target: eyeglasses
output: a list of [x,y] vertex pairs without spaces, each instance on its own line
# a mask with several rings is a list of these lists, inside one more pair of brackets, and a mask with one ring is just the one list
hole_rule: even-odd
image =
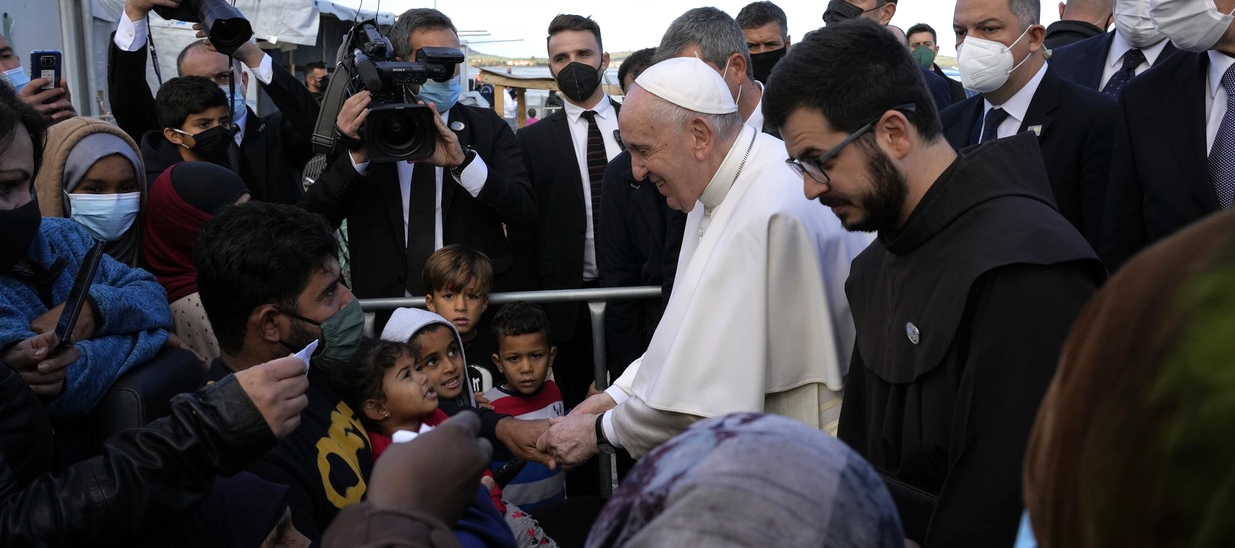
[[[830,179],[822,166],[840,153],[844,148],[872,129],[883,115],[882,112],[879,116],[867,123],[851,134],[845,139],[822,155],[812,160],[801,160],[794,158],[789,158],[784,161],[792,167],[799,176],[808,175],[817,182],[821,184],[828,184]],[[895,106],[887,110],[894,110],[910,112],[916,111],[916,104],[910,103]]]

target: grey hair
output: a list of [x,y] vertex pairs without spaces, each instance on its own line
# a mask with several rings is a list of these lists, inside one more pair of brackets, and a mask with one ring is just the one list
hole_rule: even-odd
[[1040,18],[1040,5],[1039,0],[1008,0],[1010,10],[1015,16],[1021,30],[1028,28],[1029,26],[1039,24]]
[[753,71],[744,33],[736,21],[726,13],[714,7],[702,7],[689,10],[673,21],[663,36],[653,60],[653,64],[678,56],[681,51],[692,45],[697,45],[701,51],[702,59],[720,68],[725,66],[728,58],[738,52],[745,58],[747,77],[753,79]]
[[[743,120],[739,112],[735,111],[727,114],[711,114],[698,112],[672,103],[645,90],[646,94],[652,101],[650,105],[650,119],[666,121],[675,134],[679,134],[686,129],[690,121],[697,117],[703,119],[713,130],[719,139],[723,140],[734,137],[738,134],[743,124]],[[638,84],[632,83],[632,88]]]
[[404,60],[415,61],[415,53],[411,48],[411,36],[416,31],[449,29],[457,36],[458,32],[450,18],[438,10],[429,8],[417,8],[407,10],[399,16],[389,32],[389,37],[394,50],[394,55]]

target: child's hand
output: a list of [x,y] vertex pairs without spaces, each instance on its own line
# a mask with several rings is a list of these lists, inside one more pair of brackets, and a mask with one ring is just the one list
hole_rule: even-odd
[[594,381],[589,385],[587,393],[584,399],[590,398],[592,396],[598,394],[603,393],[603,391],[598,390],[596,386],[596,382]]
[[488,399],[484,397],[482,392],[476,391],[478,392],[474,392],[477,407],[491,410],[495,410],[492,404]]
[[481,477],[480,484],[488,491],[492,491],[496,485],[495,480],[490,476],[486,475]]

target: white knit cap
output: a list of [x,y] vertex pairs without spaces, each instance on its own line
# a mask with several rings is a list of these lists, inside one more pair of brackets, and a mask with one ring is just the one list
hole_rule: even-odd
[[724,114],[736,112],[737,108],[730,91],[720,74],[709,65],[695,57],[678,57],[665,60],[646,69],[634,82],[643,89],[675,105],[697,112],[707,114]]

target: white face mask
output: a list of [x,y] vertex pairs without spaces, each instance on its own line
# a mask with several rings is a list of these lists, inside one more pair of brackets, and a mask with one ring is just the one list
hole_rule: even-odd
[[2,72],[0,75],[16,92],[20,93],[29,83],[30,79],[21,66]]
[[1146,48],[1162,41],[1166,37],[1154,27],[1150,14],[1150,5],[1149,0],[1116,0],[1114,7],[1114,22],[1117,32],[1134,48]]
[[133,225],[140,207],[140,191],[115,194],[68,194],[71,210],[71,219],[81,225],[94,237],[108,242],[118,240]]
[[1014,59],[1011,49],[1028,33],[1029,27],[1009,46],[993,41],[971,37],[966,37],[963,43],[957,46],[958,52],[958,66],[964,87],[982,93],[992,92],[1003,86],[1011,73],[1028,59],[1028,55],[1014,66]]
[[1230,14],[1224,14],[1218,11],[1213,0],[1150,0],[1150,15],[1156,29],[1170,39],[1175,46],[1185,51],[1202,52],[1212,48],[1225,33],[1235,18]]

